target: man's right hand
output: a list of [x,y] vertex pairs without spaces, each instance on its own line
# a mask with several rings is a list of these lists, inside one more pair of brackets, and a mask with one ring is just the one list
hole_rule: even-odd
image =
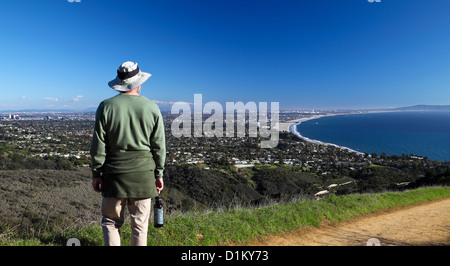
[[94,191],[98,192],[102,192],[103,188],[103,181],[101,177],[96,177],[98,178],[93,178],[92,180],[92,184]]

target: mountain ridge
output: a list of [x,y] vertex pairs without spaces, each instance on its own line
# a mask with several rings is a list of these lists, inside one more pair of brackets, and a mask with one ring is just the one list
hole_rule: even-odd
[[414,106],[409,106],[403,107],[393,108],[394,110],[411,111],[450,111],[450,105],[412,105]]

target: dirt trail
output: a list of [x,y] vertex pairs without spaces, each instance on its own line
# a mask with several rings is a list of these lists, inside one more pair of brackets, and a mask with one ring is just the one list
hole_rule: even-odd
[[389,212],[382,212],[362,216],[351,221],[336,224],[326,223],[316,228],[315,227],[298,230],[287,235],[282,235],[270,236],[251,243],[251,245],[260,246],[268,245],[273,246],[366,246],[368,239],[377,238],[382,246],[431,245],[450,245],[450,198],[440,200],[421,204]]

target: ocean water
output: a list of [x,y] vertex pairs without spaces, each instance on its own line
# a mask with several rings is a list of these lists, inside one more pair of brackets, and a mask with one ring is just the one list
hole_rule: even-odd
[[388,155],[393,155],[412,154],[421,156],[425,156],[433,160],[450,161],[450,112],[434,111],[415,111],[413,112],[393,112],[362,114],[340,115],[320,118],[305,121],[295,127],[297,132],[307,138],[346,147],[359,152],[376,153],[379,155],[384,152]]

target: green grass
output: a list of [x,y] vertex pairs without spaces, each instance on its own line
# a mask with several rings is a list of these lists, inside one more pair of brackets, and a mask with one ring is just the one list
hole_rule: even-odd
[[[215,211],[185,213],[166,217],[164,227],[159,229],[149,227],[148,245],[167,246],[175,246],[184,245],[188,246],[203,245],[209,246],[237,244],[245,245],[251,240],[264,235],[287,233],[293,230],[307,226],[317,226],[325,218],[333,222],[347,221],[358,216],[381,210],[386,210],[403,207],[411,204],[425,202],[443,198],[450,196],[450,187],[429,187],[401,192],[391,192],[375,194],[356,194],[340,196],[332,195],[319,201],[311,200],[303,200],[294,202],[274,204],[257,208],[237,208]],[[43,239],[2,239],[0,235],[0,244],[7,245],[63,245],[68,238],[74,237],[80,239],[82,245],[102,245],[103,241],[101,229],[99,225],[68,230],[61,234]],[[130,231],[129,224],[125,223],[122,229],[122,245],[129,245]]]

